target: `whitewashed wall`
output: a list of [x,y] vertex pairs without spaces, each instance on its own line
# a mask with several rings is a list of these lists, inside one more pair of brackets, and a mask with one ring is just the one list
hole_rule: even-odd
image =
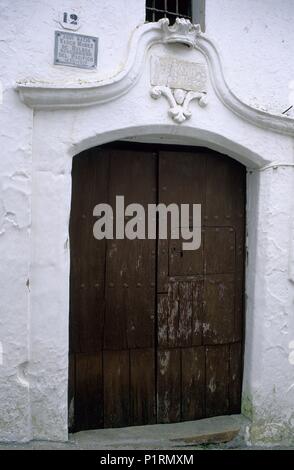
[[[193,128],[198,129],[199,123],[195,118],[179,132],[170,123],[165,102],[152,102],[148,94],[148,66],[135,90],[117,102],[79,111],[36,112],[20,102],[14,86],[17,80],[32,79],[63,84],[67,81],[103,79],[121,70],[127,56],[130,37],[136,26],[144,22],[145,2],[139,0],[85,1],[61,0],[0,0],[0,78],[3,90],[3,102],[0,106],[1,157],[0,162],[0,337],[3,353],[0,357],[0,439],[5,440],[28,440],[32,438],[66,439],[66,357],[67,351],[66,318],[58,319],[59,310],[67,308],[66,297],[59,298],[58,284],[47,287],[46,273],[56,268],[61,281],[67,289],[68,258],[66,225],[70,200],[70,157],[86,146],[103,142],[96,136],[130,137],[129,131],[119,133],[116,129],[133,127],[134,134],[143,132],[142,125],[153,135],[160,124],[166,135],[178,133],[182,142],[193,143]],[[248,174],[249,199],[248,206],[249,233],[249,251],[246,354],[243,401],[244,412],[254,418],[250,439],[256,442],[290,441],[293,434],[294,368],[288,361],[288,343],[294,339],[293,310],[294,287],[289,279],[290,221],[293,210],[293,167],[273,169]],[[278,113],[288,107],[288,82],[294,79],[294,5],[292,0],[277,2],[272,0],[206,0],[206,32],[216,43],[222,55],[226,78],[233,91],[244,101]],[[260,164],[273,161],[293,163],[293,142],[291,138],[251,129],[221,106],[211,90],[213,107],[201,119],[200,127],[212,134],[210,146],[224,144],[221,135],[260,157]],[[61,29],[57,22],[59,11],[79,7],[81,14],[80,34],[99,36],[98,69],[94,71],[53,66],[54,30]],[[55,358],[60,359],[60,363],[48,362],[51,379],[43,359],[50,350],[49,343],[53,336],[60,339]],[[40,221],[47,222],[48,233],[42,235]],[[51,301],[53,306],[51,318],[46,309]],[[244,150],[243,161],[250,165],[250,159]],[[34,327],[39,334],[34,337]],[[58,194],[65,194],[64,201]]]
[[278,1],[272,0],[206,0],[206,32],[217,44],[222,55],[226,77],[233,91],[246,102],[263,108],[269,111],[280,113],[289,107],[288,89],[289,83],[294,78],[293,43],[294,30],[293,32],[294,4],[293,0],[282,0]]

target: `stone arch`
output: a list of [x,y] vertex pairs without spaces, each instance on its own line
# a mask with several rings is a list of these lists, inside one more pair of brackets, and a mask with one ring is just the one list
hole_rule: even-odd
[[177,145],[203,146],[227,155],[249,168],[255,169],[260,168],[270,163],[269,159],[245,146],[222,135],[208,130],[186,126],[181,126],[177,128],[177,132],[174,134],[174,126],[162,124],[151,124],[144,126],[129,126],[87,136],[83,136],[80,141],[70,146],[69,152],[72,157],[86,149],[119,140],[139,141],[149,143],[169,143]]

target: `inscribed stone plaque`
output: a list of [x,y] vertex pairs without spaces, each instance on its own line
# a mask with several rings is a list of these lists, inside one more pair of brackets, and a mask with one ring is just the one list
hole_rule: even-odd
[[151,61],[151,86],[166,86],[170,88],[188,90],[186,91],[207,92],[207,68],[205,63],[197,63],[180,60],[173,57],[165,56],[160,57],[156,56],[152,56]]
[[58,31],[55,31],[55,43],[54,64],[59,65],[91,69],[96,68],[97,64],[98,38],[90,36]]

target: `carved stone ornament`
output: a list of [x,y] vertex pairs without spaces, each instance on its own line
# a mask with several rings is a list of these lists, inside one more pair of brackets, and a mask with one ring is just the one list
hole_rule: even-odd
[[201,33],[201,28],[199,24],[195,25],[188,20],[183,18],[176,18],[174,25],[170,27],[168,18],[163,18],[158,22],[162,24],[163,38],[163,43],[183,43],[193,47],[197,44],[196,43],[197,38]]
[[[195,63],[179,60],[172,57],[164,56],[162,57],[151,57],[151,85],[153,86],[150,93],[152,98],[157,99],[162,96],[166,97],[170,106],[168,113],[176,123],[181,123],[190,118],[192,113],[188,106],[192,100],[196,99],[201,107],[205,107],[208,102],[206,97],[207,79],[206,63]],[[201,33],[200,25],[194,25],[188,20],[181,18],[177,18],[173,26],[169,27],[169,18],[164,18],[160,20],[163,33],[163,43],[183,43],[194,48],[196,44],[197,38]]]
[[170,105],[168,113],[176,123],[183,123],[186,119],[190,118],[192,114],[189,108],[189,104],[192,100],[197,99],[200,106],[204,108],[207,104],[207,99],[204,93],[195,92],[191,91],[187,91],[180,89],[175,89],[173,90],[166,86],[154,86],[151,91],[151,95],[155,100],[162,96],[166,97]]
[[189,108],[189,104],[192,100],[196,99],[201,107],[205,107],[207,104],[206,89],[207,91],[207,68],[205,63],[195,63],[181,60],[168,56],[160,56],[162,57],[151,56],[151,94],[152,98],[157,99],[162,96],[166,97],[170,105],[169,114],[175,122],[180,123],[191,117],[192,114]]

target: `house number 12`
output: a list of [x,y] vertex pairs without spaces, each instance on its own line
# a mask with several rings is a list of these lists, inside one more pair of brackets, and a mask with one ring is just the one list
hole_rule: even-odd
[[70,12],[65,11],[60,14],[60,19],[59,21],[61,25],[64,29],[77,30],[80,26],[80,19],[78,13],[74,11],[70,11]]
[[77,15],[72,13],[73,14],[67,14],[69,13],[65,12],[63,14],[63,23],[69,23],[71,25],[78,25],[78,17]]

